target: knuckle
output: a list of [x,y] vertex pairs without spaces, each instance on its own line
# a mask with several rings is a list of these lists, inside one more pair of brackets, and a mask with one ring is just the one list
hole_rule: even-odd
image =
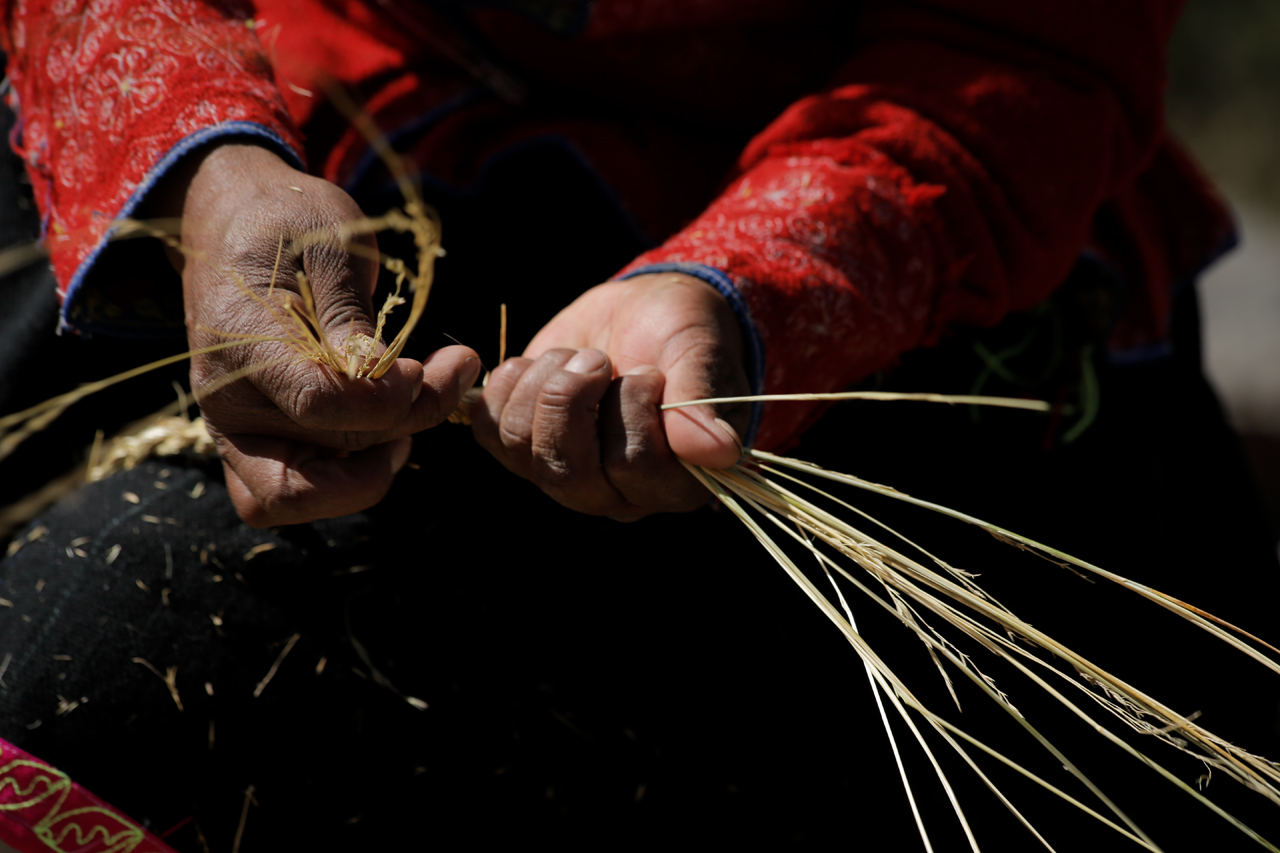
[[564,412],[571,410],[574,406],[577,396],[573,391],[577,389],[564,387],[563,383],[549,382],[538,395],[537,406],[541,414],[548,414],[558,418],[562,416]]
[[286,412],[296,422],[304,427],[313,424],[322,419],[325,412],[327,400],[323,390],[312,377],[294,377],[294,381],[289,382],[279,400]]
[[306,482],[289,477],[285,471],[281,470],[280,474],[260,485],[259,500],[265,512],[273,516],[287,516],[290,510],[295,510],[306,503],[313,491]]
[[371,335],[374,329],[370,318],[371,308],[366,299],[352,287],[335,287],[327,293],[318,317],[322,329],[331,330],[331,333],[345,338],[347,332]]
[[510,357],[504,362],[494,368],[490,374],[486,389],[493,388],[514,387],[520,377],[534,364],[531,360],[520,357]]
[[545,491],[562,491],[571,486],[576,479],[575,472],[565,460],[555,457],[537,456],[533,467],[531,480]]
[[357,452],[384,442],[385,436],[375,432],[364,432],[348,430],[330,432],[331,440],[324,442],[329,446],[340,451]]
[[251,527],[260,529],[273,525],[273,519],[269,513],[258,499],[250,494],[239,494],[233,493],[231,497],[234,509],[243,522]]
[[292,522],[304,512],[311,495],[305,484],[294,482],[282,471],[275,475],[242,478],[248,493],[240,496],[234,501],[238,515],[250,526],[259,528]]
[[628,509],[618,513],[611,513],[607,517],[616,522],[626,524],[630,524],[638,521],[646,517],[652,513],[636,508],[629,507]]
[[526,452],[532,447],[532,439],[530,426],[527,422],[519,421],[513,418],[503,418],[497,429],[497,438],[502,448],[509,452]]
[[322,434],[312,436],[321,447],[327,447],[331,450],[347,453],[356,453],[382,443],[379,439],[384,439],[385,435],[374,432],[362,432],[350,429],[327,430]]
[[590,377],[559,371],[548,378],[539,391],[536,403],[540,417],[550,416],[556,422],[563,420],[567,413],[577,410],[596,412],[597,400],[587,392],[591,384]]
[[648,431],[625,428],[624,441],[611,443],[605,451],[603,462],[606,470],[622,472],[645,468],[665,460],[666,456],[663,452],[666,448],[664,443],[655,440]]

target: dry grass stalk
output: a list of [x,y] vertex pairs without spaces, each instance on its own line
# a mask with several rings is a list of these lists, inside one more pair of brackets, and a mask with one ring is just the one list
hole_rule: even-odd
[[665,404],[660,408],[665,410],[682,408],[699,405],[712,405],[732,403],[775,401],[839,401],[862,400],[887,401],[913,401],[992,406],[1044,412],[1050,410],[1045,401],[986,396],[948,395],[928,393],[873,392],[863,391],[858,392],[803,393],[710,398]]
[[257,805],[257,801],[254,796],[255,786],[250,784],[244,792],[244,799],[241,813],[233,841],[232,849],[232,853],[239,853],[243,835],[245,828],[250,804]]
[[294,633],[287,641],[284,647],[262,680],[257,684],[253,693],[254,699],[259,698],[262,693],[268,684],[274,677],[285,658],[293,648],[300,638],[300,633]]
[[[152,415],[129,424],[110,440],[104,440],[102,432],[98,432],[89,451],[87,462],[43,485],[39,489],[11,504],[0,508],[0,537],[4,537],[35,518],[46,509],[87,482],[96,482],[121,471],[131,470],[144,460],[154,457],[170,457],[189,451],[206,458],[215,454],[214,443],[201,418],[191,419],[185,415],[186,399],[180,399],[177,404],[171,404]],[[11,546],[10,556],[16,549]]]
[[[826,479],[933,510],[983,528],[1001,540],[1118,583],[1176,613],[1280,674],[1280,664],[1246,640],[1274,652],[1276,648],[1237,628],[1179,600],[984,521],[860,479],[768,453],[748,450],[742,464],[721,472],[686,465],[690,472],[731,510],[855,648],[872,679],[909,728],[934,767],[974,851],[979,848],[951,786],[907,710],[914,711],[944,740],[1046,848],[1052,849],[989,778],[974,764],[961,742],[985,752],[1146,849],[1160,849],[1020,713],[966,654],[931,625],[929,619],[944,623],[1008,663],[1109,740],[1201,802],[1266,849],[1279,849],[1107,728],[1058,688],[1064,683],[1084,693],[1110,715],[1134,731],[1161,740],[1200,759],[1210,771],[1222,773],[1280,804],[1280,766],[1228,743],[1030,625],[985,593],[972,579],[864,513],[798,476]],[[836,574],[915,632],[947,679],[944,661],[971,681],[1085,784],[1115,820],[1073,797],[969,735],[923,705],[870,648],[854,626],[853,613],[836,585],[837,609],[778,543],[789,539],[813,555],[833,587]],[[815,395],[822,399],[914,399],[958,404],[978,401],[934,395],[891,395],[878,394]],[[878,538],[815,503],[817,498],[834,503],[847,518],[862,519],[889,534]],[[899,539],[938,567],[931,569],[885,542]],[[1058,667],[1015,641],[1016,636],[1065,664]],[[916,825],[927,850],[932,849],[922,819]],[[782,532],[781,540],[766,531],[767,526]],[[1027,401],[1009,401],[1016,407],[1031,408]]]
[[191,419],[179,416],[155,416],[148,425],[135,430],[126,430],[108,444],[105,450],[91,455],[91,462],[86,473],[87,482],[96,482],[120,471],[132,470],[139,463],[149,458],[174,456],[185,451],[191,451],[203,457],[209,457],[215,452],[214,443],[206,429],[202,418]]
[[140,657],[135,657],[130,660],[134,663],[143,665],[164,682],[175,704],[180,712],[184,711],[176,683],[177,666],[168,666],[165,673],[161,673],[155,666],[148,661]]
[[[471,425],[471,411],[480,400],[489,377],[488,371],[479,383],[465,392],[460,400],[456,409],[446,419],[451,423],[465,425]],[[503,302],[500,306],[499,352],[498,365],[504,363],[506,359],[507,343],[507,305]]]
[[[0,541],[39,516],[42,512],[61,498],[77,489],[84,482],[85,466],[82,465],[63,475],[45,484],[34,492],[9,505],[0,508]],[[5,556],[11,556],[19,550],[25,540],[15,539],[9,545]]]
[[93,394],[119,383],[162,367],[182,361],[192,356],[221,350],[234,346],[243,345],[244,341],[233,341],[161,359],[102,380],[95,381],[26,409],[0,417],[0,461],[11,454],[27,437],[45,427],[72,405]]

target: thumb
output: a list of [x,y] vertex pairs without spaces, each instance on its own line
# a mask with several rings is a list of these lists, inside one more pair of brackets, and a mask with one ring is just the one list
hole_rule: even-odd
[[351,253],[335,229],[330,232],[318,231],[302,236],[294,269],[280,272],[295,280],[277,282],[278,291],[290,291],[295,313],[301,317],[287,332],[301,351],[312,350],[317,358],[302,357],[279,369],[254,375],[255,385],[298,425],[308,429],[343,430],[383,429],[407,415],[423,391],[423,366],[409,359],[399,359],[377,380],[365,379],[387,347],[373,336],[378,327],[371,299],[377,276],[376,241],[370,234],[352,240],[362,250]]
[[[710,468],[727,468],[736,463],[742,455],[742,435],[746,430],[750,409],[749,404],[724,404],[719,406],[699,405],[664,410],[663,421],[668,442],[675,454],[688,463]],[[748,394],[748,384],[742,367],[724,363],[718,353],[705,351],[695,348],[666,370],[666,381],[663,397],[664,404],[726,396],[738,396]]]

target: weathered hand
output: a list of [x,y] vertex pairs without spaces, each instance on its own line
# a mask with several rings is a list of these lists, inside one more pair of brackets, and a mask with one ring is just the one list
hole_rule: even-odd
[[[202,412],[224,463],[228,489],[239,515],[254,527],[296,523],[358,511],[380,501],[409,455],[411,434],[444,421],[479,373],[480,363],[471,350],[458,346],[437,351],[424,363],[400,358],[380,380],[353,379],[296,355],[282,342],[258,342],[192,358],[192,386],[198,396],[227,377],[249,369],[245,377],[200,397]],[[237,335],[281,336],[282,330],[262,304],[246,295],[226,271],[237,273],[252,291],[264,297],[271,282],[282,234],[285,248],[299,235],[341,225],[363,215],[353,201],[335,185],[294,170],[270,150],[252,145],[220,145],[193,161],[163,189],[157,208],[182,211],[184,255],[171,255],[182,273],[189,343],[193,351]],[[282,253],[274,289],[301,304],[295,273],[300,267],[310,279],[321,333],[339,350],[349,334],[374,332],[372,292],[376,279],[376,262],[347,253],[336,238],[304,249],[299,260]]]
[[598,285],[574,301],[537,334],[522,358],[512,358],[494,371],[472,416],[475,438],[511,471],[532,481],[563,505],[584,512],[628,521],[654,512],[693,510],[707,501],[707,494],[676,458],[707,467],[729,467],[740,457],[739,440],[716,421],[723,417],[741,436],[745,431],[750,408],[743,404],[718,412],[705,405],[660,412],[660,404],[716,396],[749,394],[739,327],[725,299],[710,286],[691,276],[663,273]]

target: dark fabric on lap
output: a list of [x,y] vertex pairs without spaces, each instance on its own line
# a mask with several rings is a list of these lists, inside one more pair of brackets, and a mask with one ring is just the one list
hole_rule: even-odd
[[[0,653],[13,652],[0,718],[6,735],[161,831],[192,814],[214,850],[231,843],[245,786],[257,786],[245,842],[419,846],[470,841],[633,839],[642,845],[673,834],[771,844],[847,837],[854,814],[873,802],[880,820],[909,833],[909,819],[856,657],[727,513],[707,511],[622,525],[565,512],[476,453],[463,429],[442,427],[417,442],[418,470],[403,473],[390,500],[369,514],[272,532],[241,527],[227,505],[218,479],[198,469],[158,463],[87,488],[42,520],[51,531],[5,564]],[[1196,414],[1212,402],[1159,375],[1107,382],[1117,392],[1089,445],[1049,458],[1028,437],[973,428],[964,412],[880,405],[836,410],[795,454],[988,517],[1266,632],[1277,573],[1246,535],[1244,489],[1224,427]],[[1183,711],[1202,710],[1206,727],[1275,755],[1276,681],[1132,595],[999,545],[984,534],[917,510],[855,500],[980,580],[1020,614]],[[1158,833],[1176,793],[1050,707],[1008,672],[992,666],[1001,687],[1068,752],[1172,851],[1179,842]],[[862,631],[927,703],[946,714],[949,700],[916,640],[855,599]],[[1070,781],[962,684],[959,724],[1068,787]],[[1013,778],[997,774],[1064,845],[1098,837],[1090,821],[1072,818]],[[955,761],[947,765],[980,832],[1021,832]],[[959,843],[949,809],[912,744],[902,745],[936,836]],[[1218,778],[1209,792],[1250,823],[1265,827],[1272,806]],[[1214,834],[1220,849],[1246,849],[1206,811],[1187,801],[1179,825]],[[374,680],[351,637],[396,689],[431,705],[420,712]],[[181,713],[161,680],[132,657],[177,670]],[[303,635],[257,700],[252,692],[295,631]],[[1154,754],[1193,781],[1200,767],[1161,747]],[[198,850],[193,822],[169,838],[181,849]],[[71,538],[88,535],[85,559],[65,554]],[[90,702],[57,716],[58,695]],[[1167,393],[1182,416],[1173,420],[1157,401]]]

